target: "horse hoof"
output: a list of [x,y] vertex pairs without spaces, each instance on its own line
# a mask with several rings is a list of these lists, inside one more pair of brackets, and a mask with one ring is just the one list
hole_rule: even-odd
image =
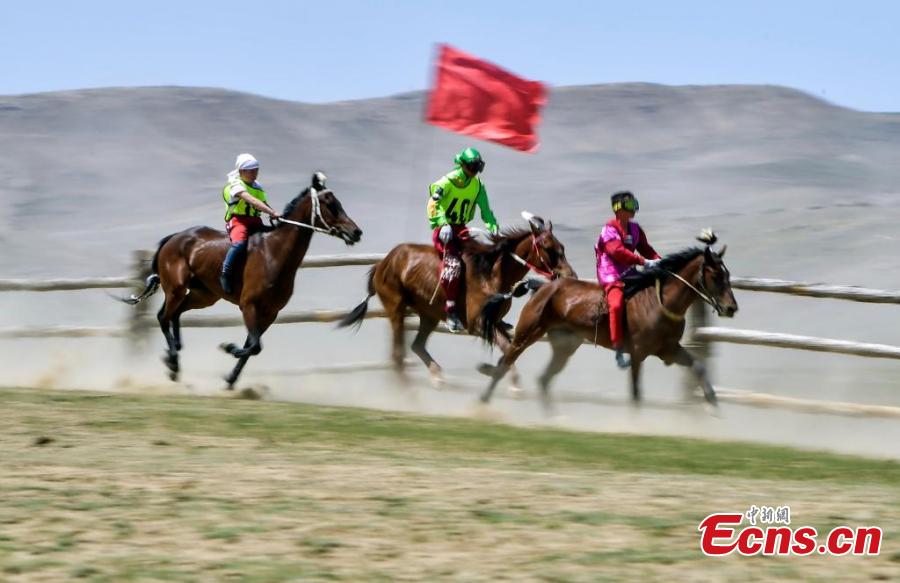
[[480,374],[491,377],[493,376],[496,369],[496,366],[486,363],[481,363],[477,366],[477,370]]
[[436,389],[441,389],[445,386],[446,382],[442,374],[442,370],[440,366],[435,363],[431,363],[428,367],[428,369],[432,386]]
[[162,361],[172,374],[177,374],[179,371],[179,366],[178,359],[177,355],[165,354],[161,359]]
[[231,343],[223,343],[219,345],[219,348],[225,352],[230,354],[234,354],[236,348],[235,344]]
[[178,378],[178,372],[176,371],[170,371],[168,376],[171,381],[176,382],[177,382]]
[[714,402],[704,402],[704,409],[706,413],[713,417],[720,418],[722,417],[721,410],[718,406],[717,402],[713,401]]

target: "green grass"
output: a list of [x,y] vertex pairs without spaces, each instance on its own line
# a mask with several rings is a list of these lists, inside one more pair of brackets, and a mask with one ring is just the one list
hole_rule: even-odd
[[[197,398],[118,395],[106,398],[91,393],[55,392],[19,389],[0,389],[0,410],[22,405],[65,411],[83,416],[91,430],[113,433],[160,428],[184,434],[258,439],[261,445],[289,445],[300,449],[306,444],[330,443],[348,451],[377,449],[387,445],[405,445],[436,450],[447,456],[480,456],[490,462],[491,456],[504,456],[523,467],[538,468],[549,463],[552,467],[574,466],[614,471],[719,475],[758,479],[825,480],[900,485],[900,462],[737,442],[718,442],[684,438],[592,433],[540,428],[521,428],[467,419],[415,416],[406,414],[284,403]],[[35,418],[33,429],[56,433],[46,418]]]
[[[892,462],[739,443],[511,427],[479,421],[281,403],[210,398],[114,395],[0,388],[0,444],[0,581],[23,579],[46,581],[255,581],[530,580],[563,581],[711,579],[719,580],[878,579],[900,577],[900,557],[890,545],[900,531],[899,464]],[[805,559],[803,563],[735,558],[712,562],[698,551],[696,526],[708,512],[771,501],[791,503],[793,519],[823,528],[834,523],[875,522],[886,529],[883,555],[857,562]]]

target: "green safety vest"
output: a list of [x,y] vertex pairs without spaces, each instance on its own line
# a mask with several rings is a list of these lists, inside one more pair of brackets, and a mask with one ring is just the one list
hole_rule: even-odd
[[474,219],[476,204],[481,207],[482,217],[489,228],[496,228],[496,221],[488,206],[486,193],[481,182],[477,176],[473,177],[466,182],[466,175],[458,169],[444,176],[430,186],[430,194],[434,195],[439,187],[442,191],[442,195],[436,200],[432,197],[429,201],[427,212],[432,228],[448,224],[466,224]]
[[[229,181],[223,189],[222,194],[226,207],[225,222],[229,221],[234,216],[245,216],[256,217],[260,216],[260,212],[256,209],[249,205],[246,201],[239,199],[233,204],[232,199],[231,188],[233,183]],[[245,190],[253,197],[267,204],[268,204],[265,192],[262,188],[257,189],[243,181],[239,179]]]

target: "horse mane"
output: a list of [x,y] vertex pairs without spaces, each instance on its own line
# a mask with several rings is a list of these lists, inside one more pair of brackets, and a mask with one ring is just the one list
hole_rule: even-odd
[[291,200],[287,204],[282,212],[282,216],[286,217],[294,211],[304,197],[308,195],[310,191],[310,187],[308,187],[299,193]]
[[489,242],[481,242],[474,239],[469,239],[462,242],[463,256],[471,261],[472,266],[477,274],[484,276],[490,276],[494,265],[501,255],[508,251],[512,252],[514,248],[523,237],[533,234],[529,225],[505,228],[498,234],[491,234],[487,236]]
[[629,298],[638,292],[654,284],[657,279],[664,281],[670,276],[668,272],[677,272],[694,259],[705,252],[705,249],[693,247],[668,255],[655,267],[639,271],[633,269],[626,273],[621,279],[624,284],[624,297]]
[[[297,206],[310,194],[310,187],[307,187],[296,195],[293,199],[289,201],[282,212],[282,216],[286,218],[295,211]],[[319,196],[328,193],[332,193],[331,189],[325,189],[318,191]],[[287,224],[282,222],[279,226]]]

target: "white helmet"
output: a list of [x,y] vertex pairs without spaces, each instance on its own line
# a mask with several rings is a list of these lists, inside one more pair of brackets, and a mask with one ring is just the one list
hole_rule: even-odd
[[240,171],[241,170],[250,170],[259,168],[259,163],[257,159],[252,155],[248,153],[242,153],[237,156],[235,163],[235,169]]

